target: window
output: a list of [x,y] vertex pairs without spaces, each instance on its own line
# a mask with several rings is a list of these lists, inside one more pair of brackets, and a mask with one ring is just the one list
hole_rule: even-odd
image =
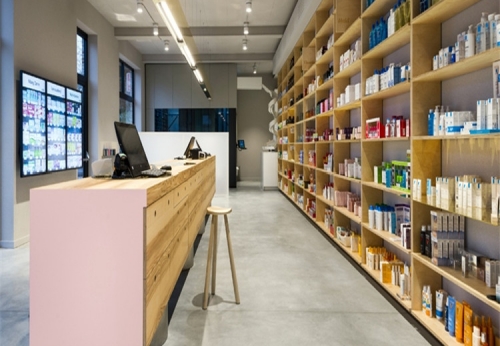
[[134,115],[134,70],[124,62],[120,60],[119,66],[120,72],[120,110],[119,118],[120,122],[123,122],[133,124],[135,120]]
[[229,132],[229,120],[231,112],[235,113],[235,109],[218,108],[216,109],[155,109],[155,131],[159,132],[163,131],[176,132]]
[[82,111],[83,141],[83,168],[78,171],[78,178],[88,177],[89,173],[87,156],[88,150],[88,77],[88,37],[86,33],[77,28],[76,42],[77,44],[76,51],[77,49],[77,88],[83,95]]

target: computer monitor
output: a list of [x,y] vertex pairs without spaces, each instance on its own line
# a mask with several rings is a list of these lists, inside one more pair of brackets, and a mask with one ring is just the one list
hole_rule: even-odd
[[136,125],[119,122],[115,122],[114,124],[117,137],[121,152],[127,156],[131,176],[136,177],[140,176],[142,171],[150,169],[150,166],[137,130],[135,126]]
[[238,148],[241,149],[246,149],[245,145],[245,141],[241,139],[239,139],[238,142]]

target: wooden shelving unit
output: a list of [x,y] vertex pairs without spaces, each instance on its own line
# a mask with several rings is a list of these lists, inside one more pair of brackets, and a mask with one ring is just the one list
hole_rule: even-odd
[[[437,70],[432,71],[432,56],[437,54],[442,47],[444,22],[466,12],[466,16],[477,16],[480,0],[441,0],[423,13],[419,14],[419,0],[410,0],[411,21],[372,49],[368,50],[369,33],[374,22],[389,12],[398,0],[376,0],[365,10],[365,0],[323,0],[277,77],[279,93],[285,90],[289,79],[295,75],[295,83],[279,102],[279,107],[285,110],[289,98],[297,99],[314,79],[323,76],[329,64],[334,65],[334,75],[280,115],[278,123],[290,116],[295,117],[295,123],[278,130],[278,137],[288,137],[289,143],[278,145],[278,151],[289,153],[289,160],[279,159],[278,175],[284,195],[297,205],[297,193],[316,202],[316,219],[312,218],[303,207],[302,211],[331,239],[364,270],[380,283],[379,272],[370,270],[365,263],[365,248],[373,246],[386,246],[411,267],[411,300],[402,300],[399,294],[400,289],[391,285],[379,284],[445,345],[458,345],[437,319],[426,316],[421,310],[421,294],[423,285],[430,285],[433,291],[451,286],[454,290],[474,297],[472,310],[500,312],[500,304],[487,298],[494,290],[475,278],[463,278],[460,272],[448,267],[436,267],[430,259],[420,254],[419,243],[421,226],[429,224],[431,210],[442,210],[426,203],[426,196],[414,200],[410,190],[390,187],[373,182],[374,167],[393,160],[405,160],[408,149],[411,155],[411,177],[424,180],[447,175],[453,154],[449,148],[455,146],[457,151],[494,150],[485,166],[490,167],[491,176],[500,176],[500,148],[500,134],[437,136],[427,136],[427,111],[445,102],[444,90],[450,89],[450,79],[467,75],[478,84],[474,77],[500,59],[500,48],[495,48]],[[368,222],[368,206],[382,203],[411,205],[412,249],[403,248],[399,237],[384,231],[370,229]],[[409,55],[411,67],[411,79],[371,95],[365,95],[366,80],[375,72],[391,63],[407,64]],[[396,113],[411,121],[411,137],[364,139],[365,120],[379,117],[383,124]],[[354,253],[337,239],[324,224],[325,210],[333,210],[334,228],[341,225],[362,236],[360,253]],[[322,189],[332,183],[335,191],[349,191],[361,197],[361,217],[323,197]],[[353,179],[339,174],[339,163],[358,156],[361,163],[361,179]],[[340,58],[359,38],[361,42],[362,56],[340,72]],[[361,99],[336,107],[337,101],[347,85],[361,84]],[[335,129],[361,126],[362,139],[337,141]],[[316,193],[297,186],[282,173],[286,170],[293,171],[295,179],[300,175],[307,183],[311,177],[316,185]],[[475,229],[483,227],[500,239],[500,228],[489,221],[465,217]],[[305,142],[306,131],[312,129],[319,135],[330,128],[335,140]],[[304,120],[306,112],[313,110],[320,101],[330,97],[332,92],[332,108]],[[334,44],[316,62],[316,52],[326,44],[330,35],[334,35]],[[323,157],[333,152],[333,173],[323,169]],[[455,169],[453,175],[475,174],[466,164]],[[309,151],[316,153],[316,167],[308,166]],[[496,328],[500,331],[500,313],[492,317]],[[480,17],[466,20],[475,25]],[[500,250],[490,255],[500,259]],[[299,156],[302,151],[304,164],[299,164]],[[404,56],[407,61],[395,61],[399,56]],[[476,112],[474,103],[467,109]],[[334,15],[328,13],[335,4]],[[491,78],[485,82],[492,88]],[[458,90],[458,100],[464,91]],[[500,3],[495,11],[500,14]],[[291,58],[296,62],[290,66]]]

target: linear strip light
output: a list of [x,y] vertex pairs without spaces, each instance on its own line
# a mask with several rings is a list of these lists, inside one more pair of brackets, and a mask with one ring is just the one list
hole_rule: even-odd
[[196,68],[196,63],[191,53],[187,44],[183,43],[178,43],[179,47],[182,53],[186,59],[191,68]]
[[169,31],[175,40],[179,42],[183,42],[183,36],[180,29],[175,20],[172,13],[169,8],[165,0],[155,0],[155,3],[159,12],[166,24]]
[[201,84],[203,83],[203,79],[199,70],[195,68],[194,70],[193,68],[193,72],[198,82]]

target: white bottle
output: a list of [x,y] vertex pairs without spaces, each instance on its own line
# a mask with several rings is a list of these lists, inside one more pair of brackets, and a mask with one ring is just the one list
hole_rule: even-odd
[[496,34],[497,29],[496,28],[495,13],[493,13],[488,15],[489,33],[489,44],[488,48],[491,49],[496,47],[496,38],[497,32]]
[[483,12],[481,17],[481,21],[477,24],[476,37],[476,54],[483,53],[486,49],[486,31],[487,13]]
[[495,19],[496,35],[496,47],[500,47],[500,14],[496,14],[498,15],[495,15]]
[[[490,17],[487,13],[483,13],[483,16],[481,19],[484,31],[484,42],[482,45],[483,51],[490,49],[490,39],[491,35],[490,24]],[[483,17],[484,17],[486,17],[487,18],[483,21]]]
[[472,24],[471,26],[470,24],[468,31],[465,36],[465,58],[472,57],[475,53],[475,42],[476,42],[474,29]]

